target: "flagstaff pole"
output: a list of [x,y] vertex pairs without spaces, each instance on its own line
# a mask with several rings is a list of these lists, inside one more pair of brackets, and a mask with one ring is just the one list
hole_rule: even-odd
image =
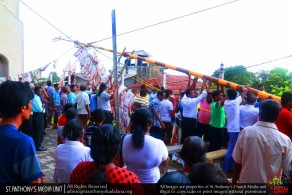
[[[98,46],[93,45],[89,43],[85,44],[83,43],[79,45],[82,45],[87,47],[91,47],[102,50],[112,52],[114,53],[114,56],[118,54],[128,58],[135,59],[143,61],[163,67],[185,73],[188,75],[192,75],[201,78],[206,79],[212,82],[229,88],[233,88],[239,91],[243,91],[243,86],[238,84],[221,79],[206,75],[190,70],[189,70],[172,65],[156,61],[152,59],[140,57],[141,56],[134,55],[126,52],[124,53],[116,51],[116,48],[113,50]],[[246,87],[248,91],[256,95],[261,98],[266,99],[273,99],[279,102],[281,102],[281,97],[270,94],[263,91],[260,91],[256,89],[250,87]]]
[[68,75],[68,85],[71,85],[71,75],[69,70]]
[[224,79],[224,65],[222,62],[220,65],[220,70],[219,77],[220,79]]
[[117,53],[116,36],[116,25],[115,14],[115,10],[112,10],[112,33],[113,51],[113,65],[114,77],[115,97],[115,117],[116,127],[119,131],[120,127],[119,114],[119,107],[118,103],[119,99],[118,92],[118,76],[117,59]]
[[[163,67],[181,72],[185,73],[188,75],[192,75],[201,78],[209,80],[214,83],[224,86],[236,89],[236,90],[241,91],[243,90],[241,85],[231,82],[221,79],[202,74],[191,70],[189,70],[172,65],[156,61],[152,59],[146,58],[145,58],[128,53],[123,53],[124,57],[127,57],[143,61]],[[279,102],[281,102],[281,97],[270,94],[263,91],[260,91],[256,89],[250,87],[246,87],[249,92],[253,93],[259,97],[265,99],[273,99]],[[103,50],[116,53],[113,51],[113,50],[97,46],[91,45],[90,46],[92,47]],[[122,53],[117,51],[116,54],[122,54]]]

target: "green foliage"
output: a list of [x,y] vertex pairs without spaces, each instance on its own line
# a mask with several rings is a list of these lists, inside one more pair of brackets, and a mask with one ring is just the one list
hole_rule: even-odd
[[[258,89],[259,84],[264,84],[265,86],[265,90],[266,92],[277,96],[281,96],[283,92],[291,92],[292,90],[292,72],[288,73],[288,69],[282,68],[275,68],[270,71],[264,70],[254,73],[247,71],[245,67],[243,66],[233,66],[225,69],[224,80],[230,81],[241,85],[249,85],[256,89]],[[213,74],[212,76],[218,78],[220,70],[218,68]]]
[[267,83],[268,81],[270,76],[270,72],[266,70],[262,70],[260,71],[255,73],[256,80],[255,78],[255,80],[251,86],[255,89],[258,89],[258,87],[260,84],[264,84],[265,86],[265,90],[266,92],[271,91],[270,88],[269,84],[268,86]]
[[[52,83],[55,83],[60,81],[60,77],[58,76],[56,72],[52,72],[51,75],[52,73]],[[46,79],[50,80],[50,76]]]
[[275,68],[271,70],[268,78],[265,84],[266,86],[266,91],[274,95],[281,96],[283,92],[291,92],[292,86],[292,72],[290,72],[289,74],[288,69],[282,68]]
[[[253,84],[256,80],[256,77],[254,73],[247,71],[247,70],[244,66],[240,65],[236,65],[238,66],[233,66],[229,67],[224,70],[224,80],[226,80],[242,85],[249,85]],[[220,69],[216,69],[212,76],[215,77],[219,77]]]
[[43,78],[43,77],[38,80],[41,82],[46,82],[47,80],[47,78]]

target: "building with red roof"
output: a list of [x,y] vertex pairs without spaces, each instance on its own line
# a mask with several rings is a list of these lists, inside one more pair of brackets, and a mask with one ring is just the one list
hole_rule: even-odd
[[[192,83],[192,78],[189,82],[189,78],[188,76],[178,75],[168,75],[167,73],[166,77],[165,88],[167,89],[171,89],[175,95],[177,95],[182,91],[186,90]],[[140,87],[143,83],[144,84],[148,87],[146,88],[152,89],[154,85],[161,87],[162,85],[163,74],[153,78],[148,79],[144,78],[142,80],[138,78],[137,80],[137,76],[130,77],[125,80],[133,80],[130,82],[125,81],[125,85],[127,88],[134,89],[140,89]],[[197,82],[196,88],[201,88],[202,84],[201,82]],[[127,83],[131,83],[132,82],[135,81],[135,83],[130,85],[127,85]]]

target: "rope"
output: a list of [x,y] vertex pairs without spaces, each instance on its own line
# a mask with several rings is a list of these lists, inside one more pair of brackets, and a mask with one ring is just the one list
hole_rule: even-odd
[[152,89],[161,90],[157,88],[150,83],[143,80],[137,77],[133,77],[133,79],[141,83],[143,83],[147,86]]

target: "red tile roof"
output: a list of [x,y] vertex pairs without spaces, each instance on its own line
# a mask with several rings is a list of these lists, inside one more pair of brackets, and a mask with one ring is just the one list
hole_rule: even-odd
[[[166,75],[166,89],[170,89],[172,90],[174,94],[179,94],[180,91],[183,91],[187,89],[188,87],[189,78],[188,76],[172,75]],[[146,88],[150,88],[154,85],[162,86],[162,75],[159,76],[155,78],[152,78],[148,80],[144,79],[145,85],[148,87]],[[140,88],[140,86],[144,83],[137,83],[135,84],[127,87],[132,89],[135,88]],[[201,82],[197,82],[196,88],[200,88],[202,84]],[[190,86],[192,83],[192,79],[190,82]]]

